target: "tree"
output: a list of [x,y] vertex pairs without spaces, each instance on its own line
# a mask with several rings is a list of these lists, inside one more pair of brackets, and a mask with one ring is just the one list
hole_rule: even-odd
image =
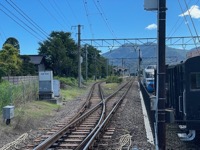
[[20,57],[22,60],[22,65],[20,73],[20,75],[26,76],[27,75],[36,75],[36,68],[34,64],[32,63],[30,63],[30,57],[26,55],[21,55]]
[[[88,77],[90,78],[94,77],[93,76],[97,78],[100,77],[106,77],[106,68],[107,62],[106,64],[106,59],[100,55],[100,51],[98,50],[94,47],[90,45],[88,47],[87,45],[88,58],[87,56],[88,60],[87,59],[88,63]],[[85,74],[84,74],[86,69],[85,64],[86,59],[85,58],[82,64],[82,69],[83,75],[85,78]],[[85,45],[84,48],[82,50],[83,54],[81,55],[85,57]]]
[[22,61],[19,56],[18,49],[17,49],[10,44],[6,44],[2,47],[4,48],[0,51],[0,73],[3,75],[8,75],[8,76],[12,75],[16,75],[20,74],[21,67]]
[[20,47],[19,43],[17,39],[13,37],[9,37],[4,43],[3,46],[6,44],[10,44],[15,48],[17,49],[20,54]]
[[47,68],[53,70],[54,74],[54,75],[63,76],[77,76],[78,74],[78,70],[77,66],[78,62],[77,55],[77,45],[76,45],[74,40],[71,37],[71,33],[67,32],[57,32],[53,31],[50,35],[50,37],[45,41],[41,43],[39,43],[40,46],[38,50],[40,55],[44,55],[46,59],[47,64]]

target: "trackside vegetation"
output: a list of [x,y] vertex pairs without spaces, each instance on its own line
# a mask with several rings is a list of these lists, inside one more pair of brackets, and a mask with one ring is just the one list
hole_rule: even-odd
[[2,108],[7,105],[14,105],[15,107],[19,107],[27,103],[28,102],[32,101],[37,99],[38,95],[38,82],[32,81],[34,82],[28,82],[22,83],[15,85],[12,84],[7,81],[2,81],[0,84],[0,111],[2,114]]
[[123,79],[118,77],[119,76],[110,76],[106,78],[106,83],[120,83],[124,80]]

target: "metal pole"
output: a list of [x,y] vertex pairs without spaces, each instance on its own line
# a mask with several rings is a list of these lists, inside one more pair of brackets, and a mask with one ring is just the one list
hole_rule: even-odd
[[96,75],[97,77],[97,65],[96,62],[97,64],[96,60],[97,62],[96,57],[96,50],[95,53],[95,82],[97,78]]
[[88,53],[87,48],[87,44],[86,47],[86,81],[87,83],[88,73],[88,62],[87,55]]
[[109,59],[106,59],[106,77],[108,77],[108,71]]
[[124,61],[122,57],[122,77],[124,77]]
[[159,0],[158,3],[158,44],[158,57],[157,55],[158,63],[157,69],[158,83],[157,91],[158,105],[158,125],[157,123],[158,130],[157,128],[158,134],[158,142],[159,150],[165,150],[166,142],[165,135],[166,137],[165,114],[165,102],[166,98],[165,93],[165,39],[166,17],[166,0]]
[[140,53],[140,48],[138,49],[139,53],[139,54],[138,58],[139,56],[138,61],[138,79],[140,83],[140,60],[141,60],[140,56],[141,58]]
[[81,30],[80,32],[81,25],[78,25],[78,86],[80,89],[81,85],[81,48],[80,43],[81,39],[80,41]]

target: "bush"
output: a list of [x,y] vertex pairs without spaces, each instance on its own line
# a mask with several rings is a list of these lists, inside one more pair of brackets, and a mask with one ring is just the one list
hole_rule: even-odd
[[120,78],[117,76],[110,76],[106,79],[106,83],[121,83],[122,82],[122,78]]
[[7,81],[4,81],[0,83],[0,115],[2,112],[2,108],[7,105],[13,105],[18,106],[24,104],[29,101],[34,100],[36,100],[38,96],[38,82],[26,82],[15,85],[12,84]]
[[57,77],[59,76],[55,77],[54,78],[59,80],[60,82],[60,84],[65,84],[71,86],[77,86],[78,84],[77,80],[75,78],[71,77],[66,78],[64,77]]
[[0,97],[0,112],[2,112],[2,108],[7,105],[11,103],[11,90],[10,89],[11,87],[9,83],[10,82],[4,81],[0,83],[0,94],[1,92]]

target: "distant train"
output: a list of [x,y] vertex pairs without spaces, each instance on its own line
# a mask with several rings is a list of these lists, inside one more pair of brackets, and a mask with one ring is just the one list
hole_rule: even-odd
[[187,131],[187,134],[180,134],[179,136],[182,140],[187,141],[193,140],[196,134],[197,129],[199,132],[200,128],[200,56],[196,56],[188,59],[185,61],[175,65],[167,65],[166,68],[166,108],[173,110],[172,112],[171,118],[173,117],[180,127]]
[[154,72],[156,68],[156,65],[148,65],[143,71],[143,83],[144,87],[148,90],[147,91],[151,93],[155,91],[154,80]]

